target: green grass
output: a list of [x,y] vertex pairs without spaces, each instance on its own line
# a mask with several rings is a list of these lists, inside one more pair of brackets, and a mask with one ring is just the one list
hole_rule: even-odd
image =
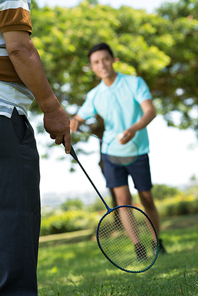
[[186,216],[174,217],[162,220],[162,237],[166,247],[168,254],[159,256],[154,266],[144,273],[134,274],[123,272],[113,266],[104,256],[99,249],[96,241],[85,241],[68,244],[68,243],[53,242],[53,245],[49,246],[41,245],[39,252],[38,274],[39,296],[66,296],[74,295],[87,296],[119,296],[184,296],[189,295],[194,296],[198,295],[198,215]]

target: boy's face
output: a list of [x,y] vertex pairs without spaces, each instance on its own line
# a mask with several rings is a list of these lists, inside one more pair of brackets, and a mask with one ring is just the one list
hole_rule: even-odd
[[90,65],[92,70],[99,78],[103,79],[112,78],[115,72],[113,68],[113,63],[115,62],[115,58],[113,58],[107,50],[99,50],[91,54],[90,59]]

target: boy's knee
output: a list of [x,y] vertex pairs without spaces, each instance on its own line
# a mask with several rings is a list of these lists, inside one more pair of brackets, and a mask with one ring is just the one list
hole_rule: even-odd
[[143,192],[139,192],[140,199],[142,203],[145,207],[149,207],[151,209],[155,207],[154,204],[153,197],[151,191],[141,191]]

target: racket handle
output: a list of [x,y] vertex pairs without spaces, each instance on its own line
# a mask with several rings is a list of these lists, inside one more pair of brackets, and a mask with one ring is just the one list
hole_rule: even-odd
[[[103,198],[93,182],[84,168],[78,159],[76,154],[72,146],[71,147],[70,154],[77,162],[83,171],[90,182],[98,195],[101,199],[106,207],[109,212],[110,210],[110,209]],[[64,141],[63,144],[64,146]]]
[[[70,154],[78,163],[78,159],[76,154],[72,146],[71,147]],[[65,144],[63,140],[62,144],[65,146]]]
[[70,153],[73,158],[77,161],[78,161],[76,154],[72,146],[71,147]]

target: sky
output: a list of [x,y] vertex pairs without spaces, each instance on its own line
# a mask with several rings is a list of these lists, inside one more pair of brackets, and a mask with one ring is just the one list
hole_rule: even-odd
[[[150,142],[150,161],[152,180],[154,184],[166,184],[172,186],[178,186],[183,187],[189,184],[190,178],[194,175],[198,176],[198,144],[194,132],[190,130],[182,131],[175,128],[168,127],[162,116],[158,115],[148,126],[148,130]],[[43,202],[50,199],[58,203],[57,199],[63,201],[67,198],[80,197],[91,202],[96,197],[96,193],[80,168],[76,166],[76,173],[69,173],[70,162],[73,158],[69,155],[64,155],[59,147],[57,147],[52,157],[47,160],[41,158],[40,162],[41,172],[41,198]],[[86,152],[91,151],[95,151],[95,153],[88,156],[79,155],[79,159],[97,187],[102,194],[108,194],[106,187],[105,180],[98,165],[99,157],[99,144],[96,138],[90,138],[89,142],[81,146]],[[154,0],[150,1],[146,0],[98,0],[102,4],[109,4],[117,9],[122,5],[127,5],[137,9],[145,9],[149,14],[166,1],[160,0]],[[41,7],[47,4],[52,7],[57,5],[70,7],[77,5],[80,1],[72,0],[37,0],[38,5]],[[43,149],[39,142],[40,137],[50,138],[46,135],[35,135],[38,140],[38,150],[42,155]],[[132,193],[137,193],[130,178],[129,180],[130,188]],[[57,161],[56,157],[60,155],[65,157],[62,161]],[[179,2],[175,0],[170,0],[166,2]],[[198,109],[197,114],[198,117]]]

